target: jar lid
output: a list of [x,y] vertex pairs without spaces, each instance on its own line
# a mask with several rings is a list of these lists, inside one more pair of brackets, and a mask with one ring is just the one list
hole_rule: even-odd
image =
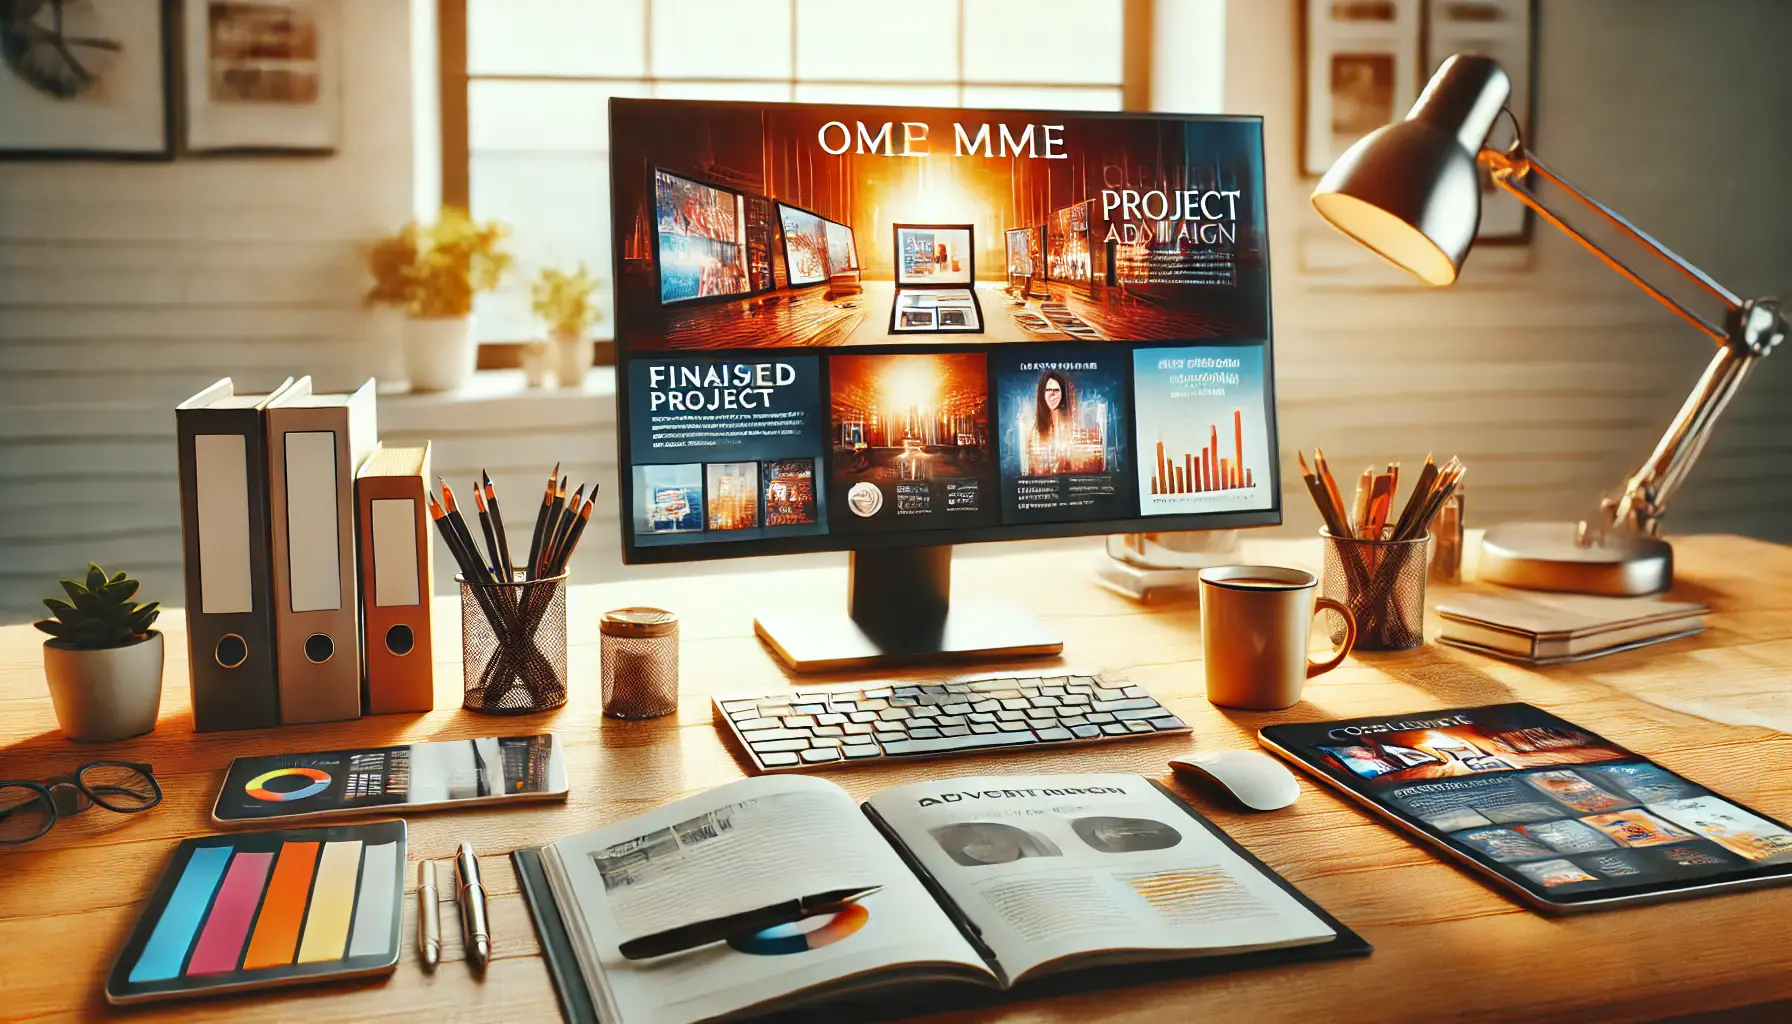
[[604,615],[600,625],[601,632],[605,635],[616,636],[655,637],[672,635],[677,632],[678,618],[674,613],[660,609],[648,607],[632,607],[610,611]]

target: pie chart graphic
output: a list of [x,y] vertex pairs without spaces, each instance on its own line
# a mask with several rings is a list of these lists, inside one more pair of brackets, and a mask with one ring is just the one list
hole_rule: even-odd
[[[305,767],[293,767],[273,770],[256,777],[247,783],[245,789],[247,794],[254,799],[269,802],[291,802],[317,795],[327,789],[331,780],[330,775],[320,769]],[[297,777],[311,780],[310,784],[290,791],[277,791],[266,788],[269,782],[286,777]]]
[[789,924],[776,926],[759,932],[730,938],[729,945],[740,952],[756,955],[786,955],[822,948],[850,937],[864,927],[870,916],[867,908],[861,904],[855,903],[834,914],[818,916]]

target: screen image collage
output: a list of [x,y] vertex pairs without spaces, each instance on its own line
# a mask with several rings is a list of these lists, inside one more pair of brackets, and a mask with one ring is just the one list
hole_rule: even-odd
[[1792,831],[1596,736],[1523,706],[1483,709],[1455,724],[1334,739],[1311,748],[1326,768],[1355,779],[1375,799],[1434,830],[1445,842],[1513,879],[1548,894],[1600,894],[1630,887],[1735,873],[1759,867],[1792,865]]
[[[696,556],[695,546],[750,544],[705,556],[840,549],[865,536],[951,530],[936,543],[1014,536],[1075,535],[1157,517],[1164,529],[1193,528],[1204,515],[1274,514],[1278,509],[1260,122],[1051,114],[1052,143],[1017,112],[616,100],[611,109],[613,223],[618,226],[616,337],[622,388],[625,552],[657,560]],[[905,137],[868,136],[842,151],[840,125],[903,124]],[[938,141],[925,155],[913,150],[929,130]]]
[[1015,345],[983,351],[884,352],[766,358],[635,359],[628,366],[632,390],[630,445],[634,541],[644,546],[1039,523],[1096,522],[1165,515],[1253,510],[1271,507],[1261,345],[1106,346]]

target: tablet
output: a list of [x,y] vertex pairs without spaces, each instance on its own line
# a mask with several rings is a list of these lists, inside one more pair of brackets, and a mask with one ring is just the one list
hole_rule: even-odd
[[1792,877],[1792,828],[1530,704],[1515,703],[1402,716],[1267,726],[1258,733],[1264,746],[1541,910],[1556,912],[1587,910],[1781,882]]
[[233,760],[211,814],[215,822],[222,824],[278,819],[332,817],[509,802],[564,800],[569,788],[561,747],[552,733],[436,742],[313,753],[242,757]]

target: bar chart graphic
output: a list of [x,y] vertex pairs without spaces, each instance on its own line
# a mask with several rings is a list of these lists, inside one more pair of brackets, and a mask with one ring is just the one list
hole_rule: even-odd
[[1254,488],[1254,472],[1245,464],[1242,410],[1234,410],[1232,416],[1232,444],[1222,450],[1217,423],[1209,426],[1209,443],[1198,453],[1183,452],[1178,460],[1175,453],[1166,451],[1165,442],[1160,438],[1156,443],[1156,470],[1150,481],[1150,495],[1180,495]]
[[1274,505],[1261,347],[1248,345],[1140,349],[1134,350],[1134,383],[1139,462],[1137,470],[1140,513],[1146,516],[1253,510]]

